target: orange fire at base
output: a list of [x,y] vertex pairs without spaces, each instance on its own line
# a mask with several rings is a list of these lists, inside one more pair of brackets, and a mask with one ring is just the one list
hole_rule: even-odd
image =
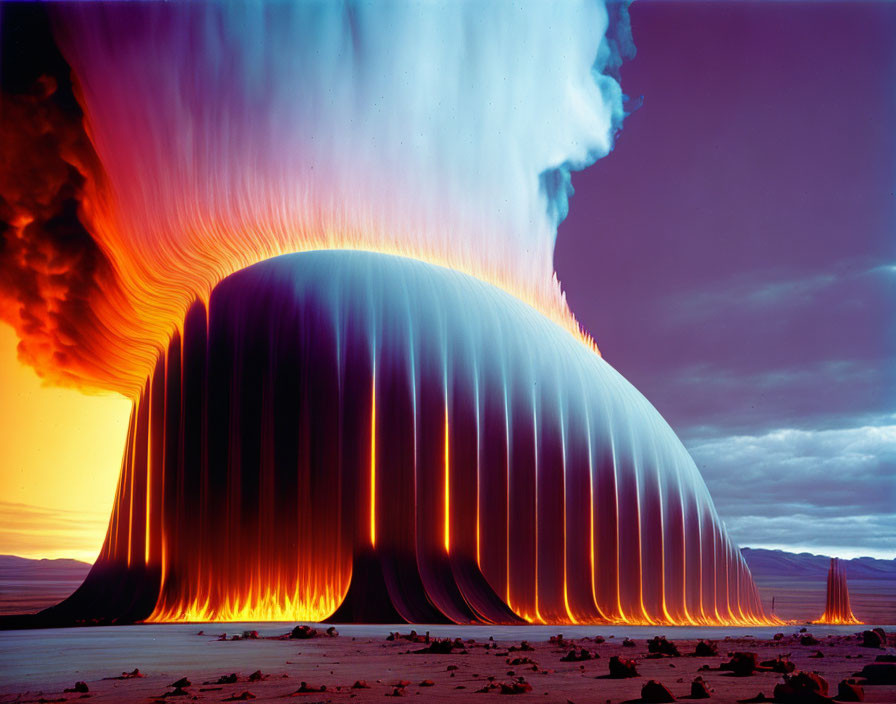
[[282,256],[226,278],[205,304],[196,302],[136,401],[114,509],[102,554],[81,589],[52,613],[75,622],[325,620],[348,622],[753,625],[769,624],[747,565],[724,529],[693,461],[669,427],[641,395],[575,335],[510,295],[473,277],[416,260],[375,253],[332,251]]
[[837,625],[854,625],[864,623],[856,618],[851,609],[845,569],[841,565],[838,558],[832,558],[827,578],[827,592],[825,613],[814,623]]

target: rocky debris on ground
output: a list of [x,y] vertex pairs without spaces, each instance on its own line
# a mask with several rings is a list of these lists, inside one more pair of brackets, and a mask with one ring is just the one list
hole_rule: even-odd
[[800,671],[789,675],[784,675],[784,682],[775,686],[773,695],[776,702],[803,704],[805,703],[830,701],[828,697],[828,684],[826,680],[816,673]]
[[636,645],[634,641],[626,637],[623,641],[622,646],[625,647],[636,647]]
[[652,704],[664,704],[677,701],[668,688],[657,681],[653,680],[649,680],[641,689],[641,699],[645,702]]
[[252,700],[258,698],[254,694],[248,691],[244,691],[239,694],[235,694],[230,697],[224,699],[223,701],[245,701]]
[[72,688],[68,688],[64,689],[64,693],[88,693],[89,689],[88,685],[83,681],[77,681]]
[[390,632],[386,639],[387,641],[406,640],[412,642],[421,642],[430,643],[430,634],[428,630],[425,635],[418,634],[415,630],[411,630],[408,634],[402,634],[398,632]]
[[795,666],[793,662],[789,660],[789,656],[785,655],[778,655],[776,658],[764,661],[762,661],[757,669],[763,669],[781,674],[787,674],[791,673],[795,670]]
[[696,644],[693,656],[696,657],[709,657],[718,656],[718,645],[713,641],[707,641],[701,640]]
[[667,640],[665,636],[657,636],[647,641],[648,653],[652,655],[662,657],[666,656],[671,657],[678,657],[681,655],[675,643],[672,641]]
[[862,677],[867,680],[867,684],[880,685],[889,685],[896,684],[896,664],[892,663],[875,662],[870,664],[865,665],[862,671],[853,675],[856,677]]
[[615,679],[639,677],[640,676],[637,670],[637,664],[636,660],[623,658],[619,656],[612,656],[609,661],[609,676]]
[[809,633],[806,633],[799,638],[800,644],[806,646],[820,645],[820,641]]
[[459,651],[460,654],[467,654],[466,646],[462,639],[458,638],[452,640],[450,637],[443,639],[433,639],[428,646],[418,650],[410,651],[416,654],[458,654],[454,651]]
[[566,655],[561,658],[561,662],[577,662],[589,660],[599,657],[599,654],[593,654],[584,647],[577,651],[574,647]]
[[519,646],[510,646],[508,649],[509,652],[515,652],[519,651],[524,652],[531,652],[535,649],[530,645],[528,641],[522,640]]
[[690,697],[693,699],[699,699],[710,698],[712,690],[706,681],[702,677],[698,676],[691,683]]
[[862,641],[861,645],[864,647],[875,648],[883,648],[886,642],[885,634],[883,634],[882,629],[876,629],[863,631],[861,635]]
[[758,668],[758,657],[756,653],[752,652],[734,652],[730,657],[729,662],[720,665],[719,669],[725,671],[730,671],[735,676],[743,677],[752,675]]
[[838,685],[838,691],[835,699],[839,701],[850,702],[860,702],[864,701],[864,690],[862,686],[853,679],[844,679]]

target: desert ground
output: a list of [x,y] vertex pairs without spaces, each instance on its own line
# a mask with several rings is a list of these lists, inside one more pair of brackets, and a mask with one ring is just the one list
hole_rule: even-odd
[[[661,689],[657,699],[642,696],[642,689],[653,679],[677,699],[690,699],[695,678],[701,677],[713,702],[770,701],[786,669],[818,673],[827,683],[829,697],[838,695],[838,684],[878,660],[896,655],[896,634],[879,647],[863,647],[859,627],[811,627],[803,633],[795,625],[776,629],[718,629],[631,627],[479,627],[421,626],[412,640],[407,625],[396,638],[390,626],[335,626],[340,635],[327,635],[327,625],[316,625],[314,638],[292,638],[289,624],[170,624],[9,632],[0,635],[0,702],[59,702],[276,701],[294,699],[310,703],[383,701],[383,696],[404,696],[427,702],[473,702],[509,694],[540,702],[607,703],[666,700]],[[888,684],[863,684],[864,702],[896,702],[896,680]],[[740,675],[724,668],[738,652],[755,653],[760,670]],[[612,657],[634,662],[636,677],[610,678]],[[649,652],[648,641],[655,634],[666,634],[668,642],[654,641],[653,650],[672,651],[670,640],[681,655]],[[718,654],[694,655],[700,639],[711,638]],[[746,670],[753,669],[749,655]]]

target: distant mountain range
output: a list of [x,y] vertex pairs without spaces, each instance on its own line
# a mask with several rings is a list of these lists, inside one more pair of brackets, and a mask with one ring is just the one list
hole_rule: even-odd
[[[805,553],[796,554],[779,550],[744,548],[741,551],[754,577],[767,612],[772,612],[772,599],[774,599],[774,613],[782,619],[808,621],[819,618],[824,611],[827,575],[831,557]],[[853,613],[861,620],[876,625],[896,625],[896,559],[887,560],[863,557],[840,561],[845,568]]]
[[[807,553],[793,553],[777,550],[750,548],[742,548],[741,552],[753,573],[771,573],[783,575],[813,577],[826,577],[832,557]],[[896,559],[886,560],[863,557],[846,560],[841,558],[841,564],[846,566],[848,578],[892,580],[896,578]]]
[[[742,548],[742,553],[752,572],[767,611],[771,613],[773,597],[775,601],[774,611],[780,618],[808,621],[819,617],[824,610],[826,579],[831,557],[802,553],[798,554],[777,550]],[[60,601],[78,587],[90,569],[90,564],[70,559],[32,559],[0,554],[0,614],[27,613],[39,610]],[[883,560],[863,557],[840,561],[845,565],[853,610],[859,618],[869,623],[888,625],[896,624],[896,560]]]

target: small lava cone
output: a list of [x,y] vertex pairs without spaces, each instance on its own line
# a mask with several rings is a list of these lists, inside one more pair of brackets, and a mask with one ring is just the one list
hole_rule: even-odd
[[618,656],[612,656],[609,661],[609,676],[614,679],[631,678],[640,676],[637,670],[637,662],[631,659],[622,658]]
[[838,685],[838,691],[835,699],[839,701],[852,702],[861,702],[865,700],[863,687],[854,680],[850,679],[846,679],[841,681]]
[[808,702],[821,702],[830,701],[827,696],[828,692],[828,682],[818,674],[801,671],[791,675],[784,675],[784,682],[775,686],[774,691],[774,700],[780,702],[802,704]]
[[672,694],[664,685],[654,680],[650,680],[641,688],[641,698],[644,702],[648,702],[652,704],[663,704],[677,701]]
[[718,656],[718,645],[713,641],[707,641],[701,640],[696,644],[693,656],[696,657],[709,657]]
[[741,677],[751,675],[757,670],[758,664],[758,657],[756,653],[750,652],[735,652],[732,656],[728,663],[721,664],[719,668],[721,670],[731,671],[733,675]]
[[690,697],[693,699],[701,699],[710,698],[712,690],[703,678],[698,675],[691,683]]
[[663,656],[678,657],[681,655],[675,643],[672,641],[667,640],[665,636],[657,636],[647,641],[648,652],[652,654],[658,654]]

